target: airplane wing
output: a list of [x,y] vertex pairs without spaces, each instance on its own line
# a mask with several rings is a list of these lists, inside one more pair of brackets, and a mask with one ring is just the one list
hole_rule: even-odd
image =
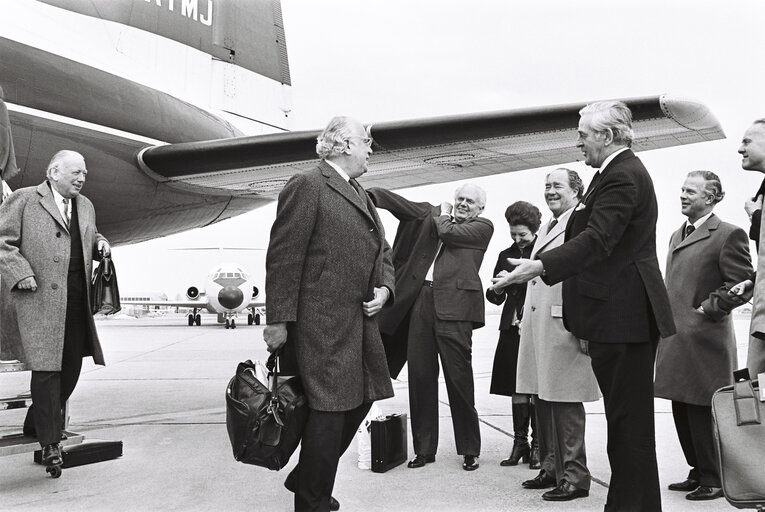
[[[374,186],[395,189],[447,182],[573,162],[583,157],[575,145],[580,110],[587,103],[379,123],[367,127],[375,142],[367,173],[360,180],[366,188]],[[138,156],[140,167],[156,180],[180,188],[209,194],[257,196],[274,200],[285,183],[295,173],[311,168],[316,165],[315,144],[319,131],[302,131],[155,146],[143,149]],[[718,121],[705,105],[693,100],[661,95],[623,100],[632,110],[635,135],[632,150],[643,151],[726,138]]]
[[252,300],[248,303],[247,308],[257,307],[258,308],[265,308],[266,304],[266,303],[262,301],[258,301]]

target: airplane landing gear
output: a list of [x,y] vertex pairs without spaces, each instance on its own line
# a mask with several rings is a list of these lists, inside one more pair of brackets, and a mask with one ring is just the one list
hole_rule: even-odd
[[195,324],[198,326],[202,325],[201,324],[201,316],[200,314],[196,314],[195,317]]
[[201,315],[195,312],[197,311],[195,309],[193,312],[188,315],[188,326],[194,326],[192,325],[200,326],[201,324]]
[[248,314],[248,319],[247,321],[248,325],[253,325],[254,321],[253,315],[251,314],[252,313]]
[[190,314],[188,316],[188,326],[193,326],[194,324],[195,319],[194,315]]
[[255,314],[254,317],[254,321],[255,325],[260,325],[261,321],[261,319],[260,314]]

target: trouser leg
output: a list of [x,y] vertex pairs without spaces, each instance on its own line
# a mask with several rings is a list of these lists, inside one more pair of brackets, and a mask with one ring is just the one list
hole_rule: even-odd
[[43,447],[49,444],[58,443],[61,438],[62,417],[61,406],[61,372],[32,371],[30,386],[31,395],[34,407],[33,418],[36,432],[39,443]]
[[590,489],[591,479],[587,465],[585,443],[585,425],[586,417],[582,402],[553,402],[551,406],[556,459],[556,472],[559,481],[563,479],[578,488],[588,490]]
[[468,322],[436,320],[436,341],[441,359],[451,412],[457,454],[480,456],[481,443],[479,422],[474,399],[474,382],[472,364],[472,323]]
[[407,356],[408,360],[409,394],[412,429],[413,447],[416,454],[425,455],[436,455],[439,439],[438,409],[438,381],[439,369],[438,356],[435,338],[435,314],[433,302],[432,288],[424,286],[413,306],[410,324]]
[[711,406],[703,406],[690,404],[686,404],[693,446],[696,457],[700,485],[712,487],[721,487],[721,482],[714,447],[713,427]]
[[689,418],[689,412],[686,404],[681,402],[672,401],[672,414],[678,437],[683,453],[687,463],[691,468],[688,475],[688,479],[699,480],[698,467],[698,463],[694,447]]
[[295,512],[325,512],[329,510],[329,501],[334,485],[339,460],[372,404],[368,403],[352,410],[344,412],[331,412],[311,410],[304,430],[298,465],[296,469]]
[[537,420],[538,439],[540,455],[541,469],[547,473],[554,476],[558,483],[562,477],[562,469],[559,474],[557,467],[555,449],[552,410],[552,403],[541,399],[537,395],[535,398],[535,405]]
[[605,511],[633,512],[661,512],[661,503],[655,447],[653,377],[654,349],[652,343],[601,343],[589,342],[589,349],[593,370],[603,394],[608,433],[607,451],[611,468],[611,478]]

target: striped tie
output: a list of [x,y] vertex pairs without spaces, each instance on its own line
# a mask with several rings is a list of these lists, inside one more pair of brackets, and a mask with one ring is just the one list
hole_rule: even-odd
[[62,202],[64,206],[63,211],[63,217],[65,221],[67,228],[71,227],[70,226],[71,219],[69,213],[69,199],[67,198],[62,198]]

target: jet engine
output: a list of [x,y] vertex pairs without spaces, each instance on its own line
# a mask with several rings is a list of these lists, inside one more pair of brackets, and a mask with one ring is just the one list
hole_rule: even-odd
[[199,298],[200,293],[198,288],[194,286],[192,286],[188,288],[186,292],[186,296],[189,300],[193,300]]

